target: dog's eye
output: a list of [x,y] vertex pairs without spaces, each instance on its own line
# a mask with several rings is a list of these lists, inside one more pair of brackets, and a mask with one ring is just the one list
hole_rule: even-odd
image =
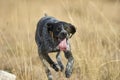
[[62,29],[59,27],[58,26],[57,31],[60,31]]
[[67,31],[69,31],[69,28],[66,26],[63,28]]

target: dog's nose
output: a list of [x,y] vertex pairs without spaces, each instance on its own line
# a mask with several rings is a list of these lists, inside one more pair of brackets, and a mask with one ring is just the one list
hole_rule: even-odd
[[66,37],[67,35],[67,33],[66,32],[62,32],[61,35]]

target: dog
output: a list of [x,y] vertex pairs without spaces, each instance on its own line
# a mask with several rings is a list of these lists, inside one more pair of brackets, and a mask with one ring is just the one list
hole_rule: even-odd
[[[61,60],[60,52],[63,51],[65,56],[68,61],[67,63],[65,72],[66,78],[69,78],[71,76],[73,68],[74,60],[73,56],[72,55],[71,48],[69,40],[73,35],[76,31],[76,30],[75,26],[69,23],[62,21],[56,19],[56,18],[46,15],[40,19],[37,25],[35,36],[35,40],[38,48],[38,52],[39,56],[42,61],[43,65],[44,65],[46,74],[47,74],[48,80],[52,80],[52,75],[49,68],[48,67],[47,63],[49,63],[52,68],[56,71],[63,71],[64,69],[64,67]],[[57,52],[56,59],[57,59],[57,63],[56,63],[52,60],[48,54],[52,52]]]

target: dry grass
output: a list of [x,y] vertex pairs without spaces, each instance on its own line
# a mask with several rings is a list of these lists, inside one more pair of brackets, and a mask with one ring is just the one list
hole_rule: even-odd
[[[37,21],[42,17],[44,13],[48,13],[50,15],[62,20],[72,23],[76,26],[77,30],[77,33],[72,37],[71,42],[73,55],[75,59],[74,69],[73,74],[70,79],[66,79],[64,73],[57,73],[52,69],[51,68],[54,78],[54,80],[120,80],[120,14],[119,16],[120,10],[120,0],[50,0],[0,0],[0,69],[6,70],[17,75],[17,80],[47,80],[44,70],[43,66],[42,66],[38,56],[37,51],[36,45],[34,39],[35,32]],[[65,63],[67,62],[66,61],[63,54],[62,54],[64,62]],[[52,57],[56,55],[52,54],[51,57]]]

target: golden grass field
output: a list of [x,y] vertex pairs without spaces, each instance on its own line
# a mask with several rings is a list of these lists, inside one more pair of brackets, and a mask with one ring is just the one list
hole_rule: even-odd
[[[64,72],[59,72],[57,73],[51,68],[54,80],[120,80],[120,0],[0,0],[0,70],[5,70],[14,74],[17,76],[17,80],[47,80],[46,73],[45,75],[44,68],[40,60],[37,52],[37,48],[34,37],[35,33],[36,25],[39,19],[46,13],[51,16],[53,16],[60,20],[61,20],[72,23],[76,26],[77,30],[76,34],[71,38],[70,43],[71,41],[73,55],[75,59],[74,67],[72,76],[68,79],[65,78]],[[67,60],[65,58],[63,54],[64,53],[61,53],[64,64],[65,65]],[[50,54],[50,56],[54,58],[55,61],[55,54]]]

